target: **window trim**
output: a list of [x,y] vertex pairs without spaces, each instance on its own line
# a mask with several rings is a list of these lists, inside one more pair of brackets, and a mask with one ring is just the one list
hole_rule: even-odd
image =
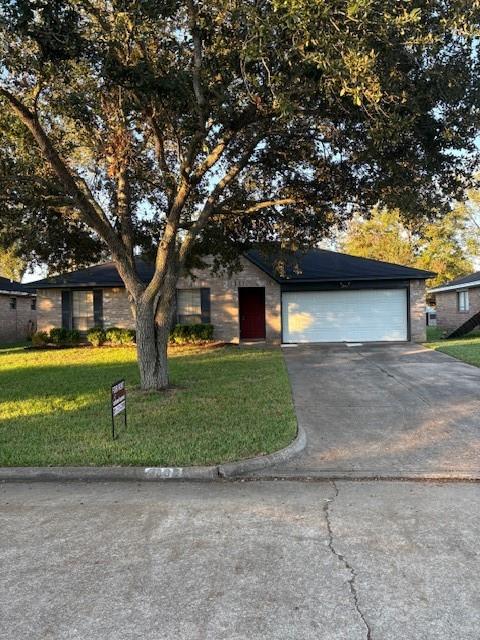
[[[95,316],[94,289],[75,289],[71,291],[70,325],[71,329],[76,329],[75,320],[81,318],[86,320],[87,329],[77,329],[83,334],[95,326]],[[76,316],[74,306],[75,308],[75,294],[81,294],[79,293],[87,294],[91,293],[91,308],[92,314],[85,316]],[[91,326],[89,326],[88,319],[91,318]]]
[[17,308],[17,298],[13,296],[9,298],[9,306],[10,310],[16,310]]
[[[464,289],[466,290],[457,291],[457,309],[459,313],[468,313],[470,309],[469,300],[469,289]],[[462,302],[463,299],[463,304]]]
[[[182,288],[178,288],[176,291],[176,320],[178,324],[182,325],[197,324],[201,324],[203,319],[202,314],[202,296],[201,291],[203,290],[199,287],[186,287]],[[189,292],[193,293],[198,294],[198,313],[191,314],[181,313],[179,305],[179,299],[181,292]],[[187,317],[190,320],[186,320]]]

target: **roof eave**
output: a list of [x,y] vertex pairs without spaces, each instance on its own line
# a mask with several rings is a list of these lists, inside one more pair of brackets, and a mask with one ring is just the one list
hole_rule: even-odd
[[480,287],[480,280],[464,283],[459,283],[451,285],[447,285],[434,288],[428,290],[428,293],[439,293],[453,291],[462,290],[472,288]]
[[329,283],[352,282],[362,282],[383,281],[381,282],[396,281],[425,280],[432,276],[413,277],[411,276],[400,276],[380,277],[368,277],[356,278],[346,277],[342,278],[320,279],[316,278],[312,279],[285,279],[279,280],[280,284],[316,284]]
[[37,295],[33,292],[34,291],[30,292],[15,290],[4,290],[0,289],[0,295],[18,296],[22,296],[27,297]]
[[100,283],[96,282],[78,283],[45,283],[39,282],[38,284],[34,282],[33,285],[36,285],[32,288],[37,289],[63,288],[61,289],[76,288],[124,288],[125,286],[123,282],[110,282]]

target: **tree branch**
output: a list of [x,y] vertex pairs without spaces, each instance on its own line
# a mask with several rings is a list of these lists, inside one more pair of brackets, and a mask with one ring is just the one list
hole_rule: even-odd
[[208,198],[198,219],[190,228],[179,252],[177,262],[176,249],[176,243],[182,210],[193,188],[205,174],[220,158],[229,142],[233,139],[240,128],[239,123],[243,120],[240,118],[236,126],[231,127],[212,151],[191,176],[182,175],[181,182],[169,213],[163,235],[158,247],[154,275],[145,292],[145,297],[154,300],[165,280],[167,269],[174,261],[176,270],[182,265],[194,240],[207,221],[213,210],[216,200],[223,191],[246,165],[259,142],[266,135],[263,133],[255,136],[246,151],[217,184]]
[[244,209],[229,209],[228,212],[229,213],[237,215],[248,214],[254,213],[263,209],[276,206],[283,206],[295,204],[298,204],[303,201],[297,198],[290,197],[286,198],[281,198],[257,202],[249,206]]
[[206,113],[206,101],[203,89],[201,77],[202,65],[202,42],[201,33],[197,23],[198,18],[197,9],[193,0],[189,0],[188,4],[190,31],[191,29],[193,44],[193,59],[192,82],[197,105],[199,131],[205,133]]
[[47,206],[55,208],[65,208],[69,207],[72,208],[76,205],[73,199],[67,196],[45,195],[47,196],[42,196],[42,200]]
[[224,135],[204,160],[191,175],[191,179],[194,184],[198,184],[209,169],[213,167],[218,161],[224,152],[226,148],[235,135],[235,131],[231,129],[224,133]]
[[163,133],[155,117],[153,112],[148,118],[154,140],[155,152],[158,164],[165,178],[167,186],[167,192],[169,193],[169,197],[172,197],[176,180],[174,175],[171,170],[166,159],[164,138]]
[[225,189],[239,174],[247,165],[256,149],[259,142],[266,137],[265,132],[254,137],[244,153],[229,169],[222,178],[216,185],[207,199],[198,218],[192,225],[187,233],[179,251],[179,265],[183,266],[186,258],[196,238],[207,222],[213,211],[218,198]]
[[122,240],[127,251],[129,261],[133,267],[134,247],[133,230],[132,225],[130,203],[130,187],[127,167],[123,166],[120,170],[117,177],[117,216],[120,222]]
[[178,190],[166,221],[164,232],[157,251],[154,274],[144,293],[145,299],[151,301],[155,300],[168,272],[177,271],[172,263],[176,262],[176,239],[179,226],[181,213],[192,188],[192,184],[182,177],[180,186]]
[[[250,105],[245,109],[232,120],[215,146],[203,161],[191,175],[192,180],[196,185],[200,181],[210,168],[214,166],[222,156],[225,150],[228,146],[242,130],[247,128],[254,120],[256,113],[256,107]],[[193,158],[189,158],[188,163],[189,165]]]
[[67,193],[73,200],[84,222],[94,230],[106,242],[110,249],[113,257],[118,263],[118,267],[125,282],[133,291],[138,291],[142,285],[129,260],[127,249],[117,236],[104,211],[95,200],[85,180],[72,172],[64,160],[63,160],[37,118],[27,107],[8,90],[0,85],[0,95],[6,99],[15,114],[31,133],[43,156],[56,174]]

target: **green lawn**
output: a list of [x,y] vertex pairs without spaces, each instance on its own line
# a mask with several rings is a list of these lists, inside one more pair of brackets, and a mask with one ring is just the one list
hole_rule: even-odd
[[435,327],[428,327],[427,332],[427,342],[424,346],[440,351],[458,359],[473,365],[480,366],[480,333],[477,331],[473,332],[462,338],[448,340],[442,339],[443,331]]
[[[287,445],[294,438],[296,426],[289,383],[280,350],[241,349],[230,347],[208,350],[188,350],[174,353],[170,360],[172,390],[159,394],[144,394],[139,389],[135,350],[127,347],[98,349],[82,348],[54,351],[25,351],[20,347],[0,348],[0,466],[57,465],[136,465],[161,466],[210,464],[271,452]],[[120,432],[119,440],[112,441],[110,430],[110,385],[122,376],[126,379],[128,392],[128,429]]]
[[434,326],[431,326],[427,327],[427,341],[429,342],[433,342],[441,340],[443,338],[444,330],[438,327]]

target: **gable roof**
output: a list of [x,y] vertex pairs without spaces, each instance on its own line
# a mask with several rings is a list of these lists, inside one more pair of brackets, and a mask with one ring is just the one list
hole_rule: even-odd
[[[244,256],[278,283],[294,282],[299,283],[352,281],[364,280],[391,280],[426,279],[435,275],[431,272],[380,261],[362,258],[320,249],[312,249],[306,252],[298,252],[287,257],[278,252],[264,253],[257,250],[248,251]],[[124,285],[113,262],[101,264],[37,281],[31,284],[37,288],[123,287]],[[154,270],[153,265],[137,257],[135,261],[138,273],[144,282],[150,281]],[[284,268],[280,274],[277,266],[283,256]]]
[[35,295],[34,288],[12,280],[8,279],[9,278],[0,277],[0,293],[3,293],[19,295]]
[[247,252],[246,256],[255,264],[278,282],[283,283],[289,282],[302,283],[351,281],[366,280],[426,279],[435,276],[432,272],[371,259],[363,258],[322,249],[311,249],[306,252],[298,252],[285,259],[285,266],[280,275],[276,266],[281,255],[272,253],[268,254],[256,250]]
[[438,287],[433,288],[429,290],[430,293],[434,293],[438,292],[447,291],[454,289],[463,288],[480,287],[480,271],[478,271],[469,275],[457,278],[443,284]]

